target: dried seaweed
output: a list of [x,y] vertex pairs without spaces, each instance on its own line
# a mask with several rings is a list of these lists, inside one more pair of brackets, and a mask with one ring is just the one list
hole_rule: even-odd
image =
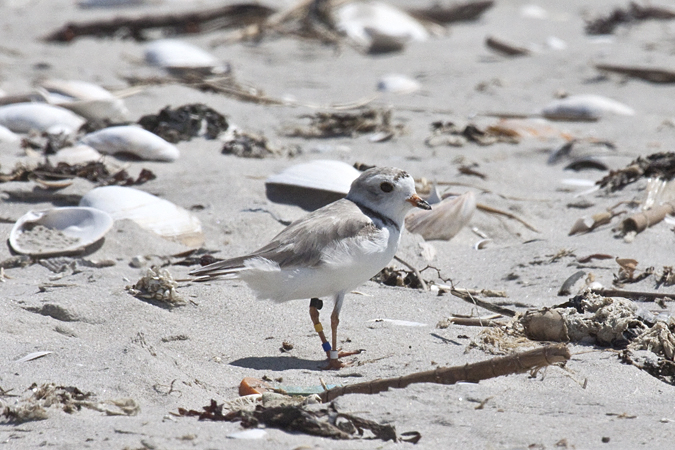
[[484,12],[491,8],[494,4],[494,0],[483,0],[481,1],[471,1],[447,6],[435,3],[429,7],[421,8],[413,8],[407,9],[407,12],[414,17],[424,20],[443,25],[459,22],[474,21],[479,19]]
[[[260,426],[271,428],[276,428],[291,432],[299,432],[311,435],[342,440],[360,438],[411,442],[416,443],[421,437],[418,432],[403,433],[404,438],[397,435],[395,428],[391,425],[384,425],[352,415],[338,412],[333,402],[324,408],[314,408],[310,409],[301,405],[267,407],[259,405],[252,411],[241,409],[223,412],[225,404],[219,404],[214,400],[207,406],[203,407],[203,411],[190,410],[179,408],[178,416],[194,416],[202,420],[240,422],[244,428],[256,428]],[[370,431],[370,435],[366,435],[366,431]]]
[[295,146],[284,147],[272,145],[266,137],[262,135],[258,135],[237,129],[232,129],[228,131],[227,135],[223,137],[224,143],[221,153],[246,158],[253,158],[260,159],[272,156],[278,157],[280,156],[289,157],[293,157],[300,153],[300,149]]
[[59,180],[78,178],[83,178],[95,183],[100,186],[115,185],[128,186],[139,185],[156,178],[155,174],[151,171],[143,168],[136,179],[130,177],[126,170],[120,170],[115,172],[111,172],[107,165],[99,161],[94,161],[82,164],[78,164],[72,165],[65,162],[60,162],[54,167],[48,160],[33,169],[23,165],[17,165],[10,174],[0,174],[0,183],[5,182],[14,181],[25,182],[33,180],[40,180],[44,181]]
[[353,137],[361,134],[381,132],[390,133],[402,132],[402,125],[392,125],[392,114],[391,110],[368,108],[355,113],[339,112],[318,112],[313,115],[305,115],[300,117],[310,119],[310,124],[306,127],[295,127],[286,131],[286,135],[295,137],[310,138]]
[[143,128],[161,137],[167,141],[173,143],[190,140],[194,137],[202,135],[207,139],[214,139],[228,129],[228,123],[225,117],[213,109],[203,104],[188,104],[173,109],[168,106],[163,109],[157,114],[151,114],[141,117],[138,122]]
[[501,142],[516,144],[520,141],[519,137],[511,133],[503,132],[499,127],[489,127],[485,129],[481,129],[477,125],[469,123],[463,126],[457,124],[451,121],[435,121],[430,126],[432,134],[425,139],[425,144],[430,147],[445,146],[450,146],[459,147],[471,142],[485,146]]
[[662,152],[652,154],[645,157],[640,156],[623,169],[613,171],[595,183],[602,188],[606,187],[612,192],[622,189],[626,186],[642,178],[657,177],[666,180],[671,180],[675,175],[675,152]]
[[402,287],[406,287],[414,289],[425,289],[427,283],[412,270],[398,269],[391,267],[386,267],[371,279],[372,281],[389,286]]
[[675,18],[675,11],[670,9],[653,6],[643,6],[632,1],[626,9],[617,8],[605,17],[601,17],[587,22],[585,28],[586,34],[595,35],[610,34],[620,25],[625,24],[629,24],[652,19],[661,20],[667,20]]

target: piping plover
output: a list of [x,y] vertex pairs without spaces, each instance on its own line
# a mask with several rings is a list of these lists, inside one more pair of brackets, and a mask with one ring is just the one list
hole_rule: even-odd
[[[263,247],[247,255],[213,263],[190,272],[198,282],[219,276],[243,279],[255,293],[258,299],[269,299],[280,302],[296,299],[310,299],[310,316],[322,341],[322,347],[329,359],[328,368],[338,369],[344,365],[337,358],[355,353],[339,352],[337,348],[337,331],[340,311],[346,294],[375,275],[390,262],[397,250],[406,213],[412,208],[431,209],[428,203],[417,195],[413,178],[401,169],[383,167],[368,169],[354,181],[346,198],[325,206],[292,223]],[[332,344],[326,339],[319,317],[322,302],[319,297],[334,297],[334,305],[331,318]]]

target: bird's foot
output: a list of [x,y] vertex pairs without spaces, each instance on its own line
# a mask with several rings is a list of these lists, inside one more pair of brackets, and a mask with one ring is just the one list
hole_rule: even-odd
[[338,370],[342,368],[351,366],[354,362],[346,362],[340,361],[339,357],[340,358],[356,355],[361,353],[365,350],[361,349],[360,350],[350,351],[343,351],[341,349],[338,353],[338,358],[334,359],[330,359],[330,352],[327,352],[328,357],[329,357],[327,366],[323,367],[323,370]]

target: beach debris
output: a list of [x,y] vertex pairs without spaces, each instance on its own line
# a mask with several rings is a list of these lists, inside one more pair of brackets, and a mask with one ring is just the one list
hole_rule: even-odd
[[47,103],[66,108],[87,119],[95,121],[122,122],[127,120],[129,112],[122,99],[115,96],[110,92],[102,87],[92,83],[78,80],[70,80],[48,79],[40,83],[39,91],[44,97]]
[[661,222],[666,216],[675,214],[675,201],[671,201],[650,208],[637,213],[633,214],[622,221],[620,226],[620,230],[623,235],[636,234],[645,230],[645,229]]
[[219,135],[227,130],[229,125],[225,117],[215,110],[201,103],[188,104],[174,108],[167,106],[157,114],[150,114],[143,116],[138,120],[138,124],[148,131],[153,133],[167,141],[174,144],[183,141],[188,141],[195,137],[203,137],[207,139],[216,139]]
[[53,155],[49,155],[49,161],[53,164],[65,163],[71,166],[93,162],[100,161],[104,158],[97,150],[87,145],[80,144],[61,148]]
[[380,439],[384,441],[403,442],[417,442],[422,437],[418,432],[403,433],[400,437],[396,432],[394,425],[381,425],[376,422],[348,414],[338,412],[337,407],[334,403],[324,406],[313,405],[310,407],[294,402],[288,398],[282,406],[272,406],[258,405],[253,411],[245,409],[224,410],[224,405],[212,400],[208,406],[204,406],[202,411],[179,408],[177,416],[186,417],[193,416],[203,420],[240,422],[243,428],[256,429],[260,426],[268,428],[276,428],[291,432],[298,432],[310,435],[336,439]]
[[553,165],[562,162],[563,160],[570,161],[564,168],[566,170],[573,170],[578,171],[586,169],[609,170],[603,162],[596,159],[597,156],[603,156],[609,154],[615,154],[616,146],[612,143],[607,141],[589,140],[573,139],[564,143],[551,152],[546,164]]
[[198,47],[181,40],[175,39],[160,39],[149,43],[145,45],[144,54],[146,62],[152,65],[160,67],[173,74],[179,75],[187,73],[199,73],[207,75],[214,74],[222,74],[230,71],[229,65],[224,65],[218,61],[215,57]]
[[616,8],[605,17],[600,17],[586,22],[585,28],[585,32],[590,35],[596,35],[611,34],[619,25],[626,24],[630,24],[641,21],[650,20],[664,20],[675,19],[675,10],[657,6],[647,5],[643,6],[635,2],[630,2],[628,8]]
[[183,208],[169,201],[130,187],[114,186],[106,186],[93,189],[83,196],[79,205],[99,209],[106,212],[115,220],[130,219],[141,227],[171,241],[176,241],[188,246],[200,246],[204,241],[201,224],[199,219]]
[[486,213],[498,215],[506,217],[510,219],[515,220],[519,222],[527,228],[534,232],[539,233],[540,231],[535,227],[525,220],[517,215],[493,206],[487,205],[480,203],[476,203],[476,209],[477,209]]
[[610,193],[619,190],[643,177],[648,178],[659,178],[668,181],[672,180],[675,175],[675,152],[662,152],[648,155],[644,157],[640,156],[622,169],[612,171],[595,184],[602,188],[607,188]]
[[177,291],[178,284],[174,279],[170,272],[165,268],[161,268],[154,266],[147,269],[146,274],[142,277],[132,286],[126,286],[127,292],[137,298],[155,301],[170,307],[182,306],[186,304],[185,300]]
[[426,283],[419,274],[412,270],[408,270],[391,267],[385,267],[370,280],[387,286],[400,287],[405,287],[413,289],[419,289],[426,290]]
[[458,196],[445,198],[441,202],[433,204],[431,211],[420,211],[422,214],[416,211],[412,212],[405,217],[405,223],[406,229],[412,233],[419,234],[426,240],[450,240],[469,223],[476,209],[476,202],[475,195],[472,191],[468,191]]
[[446,329],[452,324],[463,326],[493,327],[504,326],[503,322],[495,320],[503,317],[499,314],[492,314],[492,315],[480,317],[471,317],[459,315],[454,315],[451,317],[442,320],[437,323],[436,328],[441,329]]
[[102,268],[116,266],[116,261],[110,259],[98,260],[91,260],[79,257],[80,258],[66,257],[52,257],[48,259],[39,259],[38,263],[49,270],[54,273],[64,273],[66,272],[77,273],[82,271],[77,267]]
[[631,66],[607,64],[595,64],[596,69],[602,72],[607,72],[614,73],[655,83],[675,83],[675,70],[663,68],[643,66]]
[[374,394],[385,391],[391,388],[404,388],[413,383],[423,383],[454,384],[460,381],[474,383],[495,377],[528,372],[535,372],[546,366],[556,364],[564,364],[571,356],[567,345],[555,344],[518,353],[513,353],[507,356],[493,358],[484,361],[452,367],[446,367],[424,372],[419,372],[399,377],[381,379],[333,388],[319,394],[323,402],[331,401],[339,396],[353,393],[366,394]]
[[86,135],[81,138],[79,143],[90,146],[100,152],[108,154],[117,154],[130,155],[145,160],[163,161],[170,162],[175,161],[180,155],[179,150],[172,144],[153,133],[138,126],[128,125],[114,126],[102,129]]
[[130,177],[126,170],[120,169],[114,171],[107,165],[101,161],[89,162],[85,164],[69,164],[65,162],[59,162],[55,167],[49,161],[38,164],[34,169],[19,163],[10,174],[0,174],[0,182],[17,181],[34,181],[48,188],[65,186],[50,186],[50,182],[54,181],[59,183],[64,181],[71,182],[73,178],[83,178],[103,186],[116,184],[126,186],[139,185],[156,178],[153,172],[142,168],[136,179]]
[[140,412],[140,408],[136,401],[130,398],[126,398],[101,401],[95,400],[96,395],[91,392],[84,392],[73,386],[60,386],[53,383],[49,383],[38,385],[34,383],[26,390],[26,394],[13,405],[5,405],[2,415],[9,423],[23,423],[31,421],[45,420],[49,418],[48,412],[49,408],[58,408],[67,413],[72,414],[84,408],[95,410],[110,415],[134,416]]
[[[68,23],[59,29],[48,34],[43,39],[48,42],[71,42],[75,39],[83,36],[129,38],[144,42],[147,38],[146,32],[160,28],[168,34],[193,34],[202,30],[209,30],[239,27],[253,23],[258,23],[262,21],[275,11],[271,8],[255,3],[241,3],[212,9],[203,9],[179,13],[174,12],[163,15],[156,14],[138,17],[121,17],[77,23]],[[105,0],[87,0],[91,2],[100,2]]]
[[36,351],[38,352],[33,352],[15,361],[18,363],[21,363],[30,361],[41,358],[48,355],[54,353],[51,351]]
[[617,258],[615,260],[619,266],[619,270],[617,274],[614,274],[613,286],[622,287],[626,284],[631,283],[637,283],[654,274],[654,267],[649,267],[641,273],[637,273],[638,260],[628,258]]
[[402,131],[402,125],[392,125],[392,111],[387,109],[362,108],[359,112],[354,113],[346,112],[318,112],[313,115],[304,115],[300,118],[311,120],[309,126],[304,127],[298,126],[286,130],[286,135],[291,137],[314,138],[353,137],[367,133],[388,132],[397,133]]
[[603,225],[610,223],[613,218],[617,216],[626,213],[624,211],[615,212],[611,209],[589,216],[584,216],[578,219],[573,225],[568,234],[568,236],[590,232]]
[[265,181],[266,195],[269,200],[278,203],[297,205],[306,210],[314,210],[346,196],[349,191],[351,184],[361,173],[353,167],[341,161],[329,160],[316,160],[291,166],[279,173],[271,176]]
[[344,34],[356,44],[365,48],[368,53],[384,53],[402,50],[406,43],[413,41],[421,42],[429,39],[429,34],[425,28],[420,22],[404,12],[386,3],[373,1],[366,2],[362,1],[355,1],[339,6],[333,10],[335,25],[336,29]]
[[490,127],[483,129],[474,124],[459,125],[451,121],[435,121],[430,126],[432,134],[425,139],[425,144],[430,147],[449,146],[460,147],[470,142],[485,146],[494,144],[498,142],[504,142],[514,144],[518,143],[520,139],[514,132],[506,131],[502,128],[496,127],[497,128]]
[[495,295],[495,291],[478,291],[465,289],[458,289],[451,286],[439,286],[438,296],[442,295],[447,292],[458,298],[459,298],[466,302],[483,308],[506,317],[516,317],[516,311],[495,304],[480,298],[479,295],[484,295],[487,297],[503,297],[506,295],[502,295],[502,291],[496,291],[499,294]]
[[581,94],[579,95],[573,95],[555,100],[544,107],[541,111],[541,115],[547,119],[551,120],[566,121],[596,121],[608,114],[631,116],[635,115],[635,111],[626,105],[615,100],[595,94]]
[[0,125],[0,143],[15,143],[20,141],[21,137],[6,127],[2,125]]
[[489,125],[486,130],[487,132],[498,136],[510,137],[513,139],[518,140],[529,138],[535,138],[541,140],[563,139],[567,141],[574,139],[572,135],[553,126],[545,119],[535,117],[533,118],[502,118],[496,123]]
[[408,94],[420,90],[421,86],[419,82],[404,75],[398,74],[389,74],[379,78],[377,85],[377,90],[381,92],[397,94]]
[[[579,270],[565,280],[565,281],[562,285],[557,294],[559,296],[566,296],[572,294],[573,287],[577,284],[577,282],[581,280],[586,276],[586,272],[582,270]],[[577,292],[583,289],[576,289]]]
[[109,214],[96,209],[83,207],[63,207],[49,210],[33,211],[28,212],[16,222],[9,235],[9,244],[16,253],[44,257],[83,253],[90,249],[103,238],[112,226],[113,221]]
[[405,9],[409,14],[418,19],[427,21],[442,25],[458,22],[462,22],[478,20],[482,14],[494,5],[494,0],[481,0],[477,1],[470,1],[462,3],[454,3],[449,5],[445,5],[438,3],[434,3],[427,7]]
[[497,38],[493,36],[489,36],[485,39],[485,43],[487,47],[498,52],[499,53],[508,56],[527,56],[531,54],[530,50],[524,47],[518,45],[514,43],[508,41],[501,38]]
[[67,109],[57,106],[50,105],[43,103],[16,103],[0,106],[0,124],[15,133],[29,133],[30,131],[45,132],[52,134],[71,134],[75,132],[85,123],[85,119]]
[[260,159],[272,156],[280,156],[293,157],[300,153],[299,147],[295,146],[282,147],[273,145],[264,135],[259,135],[239,129],[237,126],[232,125],[228,129],[219,139],[224,142],[221,152],[222,154],[233,155],[239,157]]

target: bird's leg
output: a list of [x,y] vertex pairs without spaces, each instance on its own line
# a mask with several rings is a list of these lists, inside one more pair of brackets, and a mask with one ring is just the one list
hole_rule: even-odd
[[339,315],[344,298],[345,293],[341,292],[336,297],[333,311],[331,315],[332,346],[333,350],[329,352],[329,365],[324,369],[338,369],[350,365],[339,361],[339,358],[360,353],[360,351],[348,352],[339,351],[337,344],[337,330],[339,323]]
[[322,325],[320,321],[320,316],[319,311],[323,306],[323,301],[317,298],[312,298],[310,301],[310,305],[309,310],[311,319],[318,334],[322,342],[322,347],[326,353],[329,358],[330,356],[331,347],[324,333]]

